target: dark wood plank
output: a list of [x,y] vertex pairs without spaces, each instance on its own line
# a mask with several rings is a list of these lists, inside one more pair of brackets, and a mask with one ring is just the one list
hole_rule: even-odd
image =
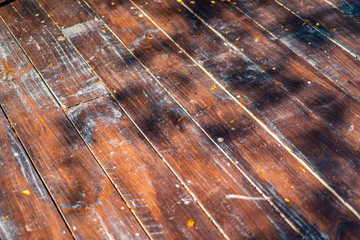
[[337,43],[350,53],[360,59],[360,47],[357,41],[360,36],[360,21],[357,20],[345,14],[322,0],[304,0],[300,1],[279,0],[275,1],[277,2],[294,13],[316,29]]
[[[328,83],[324,77],[303,60],[285,46],[275,40],[269,40],[265,32],[259,30],[255,23],[243,16],[239,16],[240,12],[230,10],[222,14],[220,7],[214,8],[211,4],[199,2],[191,7],[220,32],[225,35],[228,30],[231,35],[230,42],[243,52],[264,70],[269,75],[263,75],[254,67],[240,71],[236,69],[236,65],[243,66],[243,62],[230,61],[230,57],[223,61],[224,55],[219,56],[221,41],[216,44],[210,44],[217,36],[212,36],[211,41],[205,38],[206,34],[201,34],[204,28],[201,22],[195,18],[191,18],[179,4],[179,8],[183,11],[176,15],[173,9],[171,19],[178,17],[183,20],[171,21],[170,25],[162,24],[178,43],[195,58],[210,72],[235,96],[242,96],[245,104],[254,110],[255,114],[275,130],[293,151],[305,160],[311,168],[352,205],[359,209],[360,204],[357,200],[360,192],[348,191],[342,187],[347,185],[347,189],[353,189],[353,185],[360,181],[355,180],[359,166],[354,159],[359,159],[358,144],[359,132],[352,132],[352,127],[359,125],[358,115],[359,110],[358,103]],[[189,26],[196,25],[198,34],[193,39],[181,32],[179,37],[173,36],[179,33],[171,25],[178,23]],[[251,75],[245,79],[240,77],[245,73]],[[241,59],[239,54],[232,59]],[[207,44],[199,44],[200,39]],[[254,75],[259,77],[253,79],[249,77]],[[334,179],[334,175],[343,177]],[[185,20],[184,13],[190,20]],[[236,40],[240,36],[241,40]]]
[[92,72],[90,68],[86,65],[70,44],[64,37],[56,25],[38,5],[32,1],[19,0],[0,9],[0,13],[15,36],[38,70],[46,82],[50,87],[62,105],[67,107],[98,97],[107,93],[105,88]]
[[356,0],[326,0],[324,1],[344,12],[352,17],[356,23],[360,22],[360,10],[359,12],[360,6],[360,2]]
[[[205,95],[204,92],[207,92],[210,88],[209,84],[206,89],[199,85],[195,85],[191,86],[188,82],[186,87],[182,87],[181,82],[185,79],[192,83],[195,82],[194,79],[201,79],[206,78],[205,76],[197,75],[195,71],[191,72],[192,76],[188,74],[184,67],[178,67],[182,65],[192,65],[189,63],[180,62],[176,57],[173,57],[177,52],[172,50],[172,55],[168,54],[171,50],[163,51],[160,47],[152,51],[148,49],[154,49],[156,45],[152,40],[156,42],[161,42],[163,48],[171,49],[168,45],[171,45],[157,34],[149,31],[145,35],[143,31],[145,31],[135,27],[134,23],[129,23],[131,19],[131,16],[125,16],[126,9],[120,8],[125,5],[115,6],[106,8],[106,5],[95,1],[90,1],[96,9],[102,15],[111,23],[114,28],[114,30],[121,38],[124,42],[129,44],[130,48],[132,48],[134,53],[148,66],[155,76],[160,76],[164,75],[173,81],[168,83],[164,82],[165,86],[173,91],[181,91],[181,93],[175,95],[185,107],[188,109],[190,113],[194,113],[191,104],[187,104],[188,99],[194,100],[198,105],[205,104],[197,101],[198,97],[194,96],[194,91],[190,91],[186,89],[197,89],[195,93],[203,96],[202,100],[206,98],[210,107],[216,110],[207,110],[206,114],[215,116],[219,115],[224,116],[229,116],[228,122],[224,118],[214,122],[221,122],[217,127],[211,126],[212,122],[207,119],[200,121],[201,116],[196,116],[198,121],[210,134],[216,140],[219,136],[224,136],[224,133],[229,133],[231,126],[227,128],[223,127],[218,126],[230,122],[233,119],[229,111],[222,110],[230,108],[231,104],[227,105],[226,101],[221,102],[223,108],[219,107],[215,103],[211,107],[211,100],[215,100],[208,95]],[[184,38],[183,42],[187,42],[193,45],[199,51],[197,55],[195,54],[192,56],[197,56],[201,55],[200,51],[206,52],[204,54],[209,54],[210,50],[205,51],[193,41],[189,41],[185,33],[190,31],[184,25],[184,19],[176,19],[174,13],[170,11],[168,6],[164,6],[164,4],[154,3],[144,3],[144,8],[150,8],[149,12],[156,18],[157,22],[159,22],[159,16],[165,16],[168,18],[163,21],[171,24],[180,23],[177,27],[174,27],[175,31],[170,32],[170,34],[174,33]],[[231,151],[236,152],[240,155],[239,149],[240,143],[235,143],[231,144],[231,139],[226,147],[232,146]],[[130,31],[137,34],[137,36],[141,41],[137,40],[134,35],[129,41],[128,36]],[[159,11],[151,11],[152,4],[159,7]],[[115,16],[116,10],[123,15],[125,20],[121,20],[119,16],[121,14]],[[121,30],[126,28],[121,28],[116,26],[126,26],[132,30]],[[163,60],[165,54],[166,54],[166,58],[170,64],[167,65]],[[173,74],[174,72],[181,74],[182,78]],[[139,45],[130,44],[132,40]],[[327,228],[329,225],[325,224],[321,227]],[[187,99],[182,99],[181,95],[186,96]],[[171,73],[166,72],[167,69],[171,69]],[[317,213],[315,218],[320,216],[321,214]],[[255,160],[252,159],[252,163],[255,165]],[[135,12],[134,15],[137,16],[140,14]],[[215,50],[217,46],[211,45]],[[161,10],[165,12],[165,14],[161,14]],[[165,30],[169,33],[169,27]],[[151,59],[147,58],[145,56],[151,56]],[[112,15],[107,12],[113,12],[113,15]],[[281,188],[276,184],[277,189]],[[141,25],[146,26],[146,22]],[[213,65],[218,65],[223,66],[218,63]],[[341,141],[341,139],[337,137],[337,140]],[[329,230],[323,231],[329,233]],[[153,63],[156,67],[151,66]],[[194,33],[197,31],[192,29]],[[207,36],[205,34],[199,36]],[[159,54],[159,58],[155,57]],[[178,79],[177,83],[174,79]],[[250,139],[246,139],[249,143]],[[232,156],[236,156],[236,154],[232,154]],[[198,29],[200,24],[197,24]],[[156,68],[161,70],[163,71],[156,70]],[[202,37],[198,38],[199,39],[203,39]],[[151,30],[151,27],[147,28]],[[185,30],[181,29],[185,27]],[[141,49],[147,49],[144,51]],[[218,99],[221,99],[219,95]],[[348,216],[351,216],[350,212]],[[321,220],[317,221],[321,223]],[[118,10],[115,9],[116,6]],[[226,130],[222,131],[225,128]],[[301,196],[300,191],[299,194]]]
[[133,216],[116,190],[90,152],[64,113],[62,109],[53,97],[40,77],[7,30],[1,21],[0,28],[1,55],[0,56],[1,68],[4,74],[1,75],[0,102],[7,116],[12,120],[14,127],[40,175],[50,191],[76,238],[81,239],[98,239],[105,237],[110,239],[121,238],[125,239],[146,238],[143,230]]
[[360,97],[359,89],[360,85],[359,79],[360,77],[360,62],[358,60],[331,41],[322,34],[314,30],[309,24],[305,24],[302,20],[298,18],[272,0],[259,1],[236,0],[237,5],[231,5],[245,13],[276,37],[284,44],[298,54],[314,67],[327,76],[329,80],[333,81],[346,92],[351,95],[359,101]]
[[99,20],[91,20],[71,27],[65,28],[64,32],[78,50],[89,62],[95,71],[113,92],[115,97],[156,149],[167,162],[173,171],[178,175],[182,182],[207,213],[214,222],[224,233],[227,237],[236,238],[240,236],[244,238],[293,238],[295,233],[280,216],[256,190],[248,181],[249,179],[241,175],[236,168],[193,122],[187,115],[153,78],[146,71],[129,52]]
[[[72,239],[71,234],[43,184],[12,129],[3,112],[0,115],[0,201],[0,239],[6,240],[15,239],[45,239],[49,238],[54,239]],[[1,83],[3,79],[2,76],[0,81]]]
[[103,97],[69,109],[67,113],[74,123],[119,190],[130,207],[153,239],[223,239],[222,235],[198,205],[196,201],[176,178],[163,161],[120,108],[114,100]]
[[[85,34],[85,32],[90,31],[90,27],[84,28],[85,24],[84,23],[82,27],[81,24],[71,28],[64,31],[67,32],[71,32],[69,29],[72,29],[73,33],[69,34],[70,33],[67,34],[75,45],[84,50],[80,50],[80,52],[86,52],[85,48],[86,46],[81,42],[83,41],[88,44],[92,41],[87,40],[85,40],[90,38],[84,36]],[[106,65],[107,66],[110,64],[105,64],[105,63],[99,60],[99,59],[103,58],[101,55],[96,52],[95,52],[91,55],[86,56],[86,58],[98,59],[95,61],[91,62],[91,64],[94,63],[99,65],[94,65],[95,67],[95,71],[100,72],[106,71],[100,66],[102,66]],[[105,27],[100,27],[96,30],[92,30],[96,33],[92,33],[100,35],[101,33],[101,29],[106,32],[107,31]],[[261,150],[255,149],[260,152],[258,154],[258,156],[256,156],[259,160],[261,159],[259,156],[264,153],[265,155],[269,155],[269,153],[261,149]],[[238,125],[240,130],[242,127],[247,128],[252,128],[241,124],[240,126],[236,123],[232,125],[235,127],[238,127]],[[107,47],[103,47],[105,50],[106,48],[109,53],[114,52],[113,48]],[[292,176],[296,178],[296,176],[299,170],[297,164],[297,167]],[[231,114],[221,114],[224,116],[229,116],[229,118],[237,115],[233,113]],[[120,98],[122,99],[126,97],[129,98],[122,93],[121,92]],[[86,24],[88,26],[92,26],[95,24],[92,22],[90,22]],[[108,76],[112,76],[116,75],[112,72],[108,73],[107,72]],[[284,202],[283,198],[278,199],[278,201],[282,203]],[[269,140],[269,144],[267,141],[267,143],[271,146],[275,145]],[[127,20],[131,19],[130,16],[124,16]],[[99,42],[103,41],[104,37],[98,37],[100,38]],[[244,149],[243,151],[242,154],[247,154],[251,155],[252,154],[248,152],[244,153]],[[113,60],[115,64],[121,60]],[[190,83],[187,83],[188,86],[191,90],[192,88],[193,87],[189,87]],[[319,184],[316,181],[312,180],[315,184]],[[89,48],[91,49],[95,49],[93,50],[95,51],[97,50],[93,47]],[[223,101],[222,104],[227,104],[226,101]],[[136,93],[140,92],[140,90],[133,90],[137,92]],[[256,136],[255,138],[254,136],[255,140],[259,141]],[[92,58],[91,56],[95,56],[96,54],[96,58]],[[276,159],[281,158],[280,156],[277,156]],[[305,188],[299,191],[304,190],[308,187],[303,187]],[[119,69],[121,67],[118,65],[117,69]],[[288,207],[287,203],[285,208],[289,208]],[[121,11],[122,13],[123,15],[125,11]],[[238,148],[240,144],[237,144],[237,146]],[[124,76],[124,74],[119,75],[122,76]],[[229,123],[231,120],[232,119],[229,119]],[[229,128],[232,127],[230,124]],[[100,63],[96,63],[99,61],[100,61]],[[208,89],[210,89],[210,84]],[[115,18],[118,19],[119,19],[119,17]],[[234,106],[230,107],[233,108],[234,108]],[[272,165],[270,162],[269,165]],[[303,182],[303,179],[300,180]],[[179,88],[179,84],[177,84]],[[225,106],[229,106],[231,105],[227,105]],[[217,108],[219,107],[215,107],[213,108]],[[249,121],[251,122],[251,120],[247,120]],[[283,185],[283,181],[281,184]],[[251,123],[249,123],[250,126],[251,124]],[[320,187],[321,189],[321,186],[317,186]],[[186,73],[186,71],[183,72]],[[220,109],[223,110],[223,108]],[[249,148],[251,148],[250,145]],[[290,176],[289,179],[291,179]],[[279,183],[281,181],[280,179]],[[309,233],[308,233],[309,235],[311,234]],[[174,61],[169,61],[172,62]],[[135,94],[138,95],[140,94]],[[284,179],[283,177],[282,180]],[[252,123],[253,124],[254,124],[253,122]]]

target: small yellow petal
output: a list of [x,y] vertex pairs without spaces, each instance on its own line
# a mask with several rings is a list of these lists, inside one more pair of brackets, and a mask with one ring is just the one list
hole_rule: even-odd
[[187,224],[189,228],[190,227],[193,227],[195,223],[194,220],[190,219]]
[[20,193],[22,193],[26,195],[30,195],[30,191],[29,190],[25,190]]

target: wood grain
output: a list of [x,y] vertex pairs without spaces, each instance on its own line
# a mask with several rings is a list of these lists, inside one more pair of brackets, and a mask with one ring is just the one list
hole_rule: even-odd
[[50,191],[76,238],[81,239],[99,239],[103,237],[112,238],[133,239],[137,238],[142,239],[146,238],[144,232],[125,204],[76,131],[65,115],[62,109],[53,97],[40,77],[7,30],[2,22],[0,25],[0,39],[1,45],[0,54],[1,72],[0,103],[8,117],[12,120],[14,127],[40,175]]
[[356,23],[360,18],[360,11],[359,13],[360,3],[356,0],[326,0],[326,2],[339,9],[352,17],[355,21]]
[[48,238],[55,239],[72,239],[71,235],[66,225],[43,184],[12,129],[3,112],[0,115],[0,200],[0,239],[6,240],[9,239],[44,239]]
[[[236,118],[228,109],[235,108],[230,104],[228,103],[219,96],[218,99],[222,107],[218,107],[216,100],[205,94],[205,92],[209,92],[211,85],[207,84],[207,88],[197,84],[195,86],[196,79],[202,79],[207,78],[192,69],[191,74],[187,74],[188,70],[181,66],[191,65],[191,62],[179,61],[176,55],[176,50],[170,47],[172,45],[165,40],[154,31],[148,30],[147,34],[140,28],[135,28],[135,23],[129,23],[131,19],[131,16],[124,16],[125,9],[121,7],[126,4],[121,4],[121,6],[105,7],[110,5],[101,4],[100,2],[91,1],[95,9],[101,13],[110,24],[125,43],[129,43],[133,40],[136,43],[129,45],[133,52],[137,56],[145,63],[155,76],[166,76],[169,82],[163,81],[163,82],[166,87],[174,92],[179,92],[176,96],[189,112],[195,114],[199,123],[204,127],[211,136],[215,139],[219,137],[230,135],[229,137],[236,137],[231,135],[231,125],[228,128],[221,126],[229,123]],[[164,16],[168,17],[163,22],[170,23],[170,18],[172,24],[177,23],[182,23],[172,29],[176,29],[176,33],[183,38],[183,41],[193,45],[199,51],[193,56],[201,56],[201,51],[205,54],[209,54],[210,50],[205,51],[201,46],[196,44],[195,41],[190,41],[185,32],[195,32],[195,30],[191,31],[193,29],[186,29],[184,25],[184,19],[176,19],[174,15],[170,12],[168,7],[158,3],[150,3],[144,4],[152,16],[156,16],[156,20],[159,20],[160,16]],[[210,119],[200,120],[202,113],[196,114],[196,107],[203,105],[206,112],[209,116],[230,116],[227,120],[222,117],[208,121]],[[226,147],[231,146],[230,155],[232,151],[238,154],[232,154],[236,160],[240,154],[243,156],[244,152],[239,152],[240,143],[232,143],[231,139]],[[259,159],[258,156],[250,160],[253,165],[259,164],[257,165],[264,164],[260,161],[257,162],[253,159]],[[132,34],[133,37],[129,40],[129,32],[136,33],[139,40],[136,41],[135,34]],[[207,33],[193,38],[202,41],[203,37],[200,36],[207,36]],[[114,16],[117,11],[125,17],[123,21],[118,15]],[[150,25],[139,19],[143,18],[139,17],[137,21],[142,22],[142,26]],[[210,45],[212,49],[216,49],[216,45],[211,45],[207,41],[205,45]],[[121,28],[116,26],[126,26],[132,30],[121,30],[127,28]],[[153,42],[160,42],[162,49],[160,47],[156,48],[156,44]],[[212,66],[225,66],[215,62]],[[158,9],[150,8],[155,4],[159,6]],[[133,16],[138,16],[140,13],[135,10]],[[167,27],[166,32],[172,34],[174,31],[168,29]],[[165,55],[168,62],[166,64],[163,60]],[[284,177],[286,179],[291,179],[295,176],[290,175],[288,178]],[[187,78],[186,84],[183,88],[184,83],[181,83]],[[262,156],[268,156],[270,153],[263,153]],[[188,104],[190,98],[193,102],[193,104]],[[204,97],[195,96],[195,94],[200,94]],[[276,185],[278,191],[282,187]],[[167,72],[166,69],[171,69],[171,73]],[[197,31],[199,31],[199,24],[197,24]],[[311,191],[314,187],[310,188],[306,191]],[[206,109],[206,104],[208,104],[208,109]],[[247,142],[252,142],[248,138]],[[213,90],[214,94],[218,91]],[[167,52],[162,50],[166,48]],[[252,168],[248,167],[247,171]],[[299,168],[293,167],[294,170]],[[301,195],[300,190],[298,195]],[[328,226],[324,225],[325,229]],[[161,56],[158,58],[155,56]],[[182,99],[186,97],[188,99]],[[216,125],[210,125],[216,123]],[[153,63],[155,67],[152,66]],[[175,72],[178,74],[173,74]],[[322,215],[318,213],[317,215]]]
[[4,19],[9,27],[44,79],[53,91],[63,107],[67,107],[98,97],[107,93],[106,89],[102,84],[94,75],[91,70],[83,61],[70,44],[64,37],[56,25],[39,6],[35,1],[18,0],[11,4],[0,9],[0,14]]
[[[250,238],[254,237],[265,238],[282,238],[286,237],[293,238],[295,234],[285,222],[247,181],[219,150],[199,129],[186,114],[151,76],[145,70],[137,61],[100,21],[92,20],[64,29],[64,32],[81,54],[87,59],[93,59],[89,62],[94,70],[112,91],[115,97],[149,140],[153,146],[162,156],[188,189],[204,208],[207,213],[225,234],[229,237],[237,237]],[[228,197],[233,195],[246,196],[246,201],[235,201]]]
[[186,190],[151,146],[141,134],[113,99],[103,97],[69,109],[67,113],[78,129],[115,184],[130,207],[153,239],[222,239],[223,237],[190,194]]
[[273,1],[256,1],[236,0],[237,5],[232,6],[242,11],[274,35],[284,44],[298,54],[314,67],[328,77],[329,81],[333,81],[339,86],[348,94],[355,98],[359,101],[360,97],[359,90],[360,85],[359,80],[360,74],[359,70],[360,62],[347,52],[320,33],[316,31],[308,24],[304,24],[304,22]]
[[277,1],[300,17],[305,21],[307,20],[313,27],[336,42],[346,50],[351,53],[358,58],[360,58],[360,46],[356,43],[359,38],[360,34],[360,21],[345,14],[340,11],[332,6],[326,3],[322,0],[305,0],[299,1],[277,0]]
[[[240,12],[231,10],[226,11],[219,7],[213,7],[209,4],[200,2],[192,6],[194,10],[225,36],[228,30],[227,40],[262,68],[268,75],[263,75],[255,68],[245,69],[245,74],[252,76],[257,73],[258,78],[244,77],[252,81],[246,81],[239,77],[244,73],[236,69],[235,61],[218,59],[214,57],[219,55],[217,44],[213,44],[205,38],[206,34],[199,34],[192,39],[182,33],[181,37],[175,38],[182,47],[201,63],[205,62],[204,67],[210,72],[235,96],[243,97],[243,101],[250,108],[254,109],[255,114],[271,127],[288,145],[293,151],[304,159],[310,167],[349,202],[359,209],[358,193],[347,191],[342,187],[346,185],[350,190],[357,181],[352,180],[357,177],[357,170],[350,173],[352,169],[359,169],[354,159],[359,159],[358,144],[358,133],[352,132],[352,127],[358,126],[358,103],[347,96],[326,81],[324,77],[282,44],[274,40],[270,40],[264,31],[260,31],[255,24],[244,16],[239,16]],[[198,32],[202,32],[201,22],[194,20],[187,22],[183,12],[172,16],[173,20],[177,15],[184,20],[172,21],[172,25],[179,22],[198,26]],[[174,29],[169,26],[166,31],[175,36]],[[208,44],[199,44],[197,39],[204,39]],[[207,56],[201,52],[213,52],[213,57]],[[237,62],[238,66],[243,66],[241,62]],[[334,175],[343,177],[334,179]],[[238,54],[238,60],[242,55]],[[236,40],[240,36],[241,40]],[[224,67],[229,64],[229,68]],[[353,177],[348,178],[349,174]]]

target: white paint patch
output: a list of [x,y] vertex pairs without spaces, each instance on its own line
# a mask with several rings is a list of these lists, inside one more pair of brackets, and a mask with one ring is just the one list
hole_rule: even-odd
[[251,200],[266,200],[265,198],[261,197],[251,197],[242,195],[238,195],[228,194],[230,195],[226,195],[226,199],[236,199]]

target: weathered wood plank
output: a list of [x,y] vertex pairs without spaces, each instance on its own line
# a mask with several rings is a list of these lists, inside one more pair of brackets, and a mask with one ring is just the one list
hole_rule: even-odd
[[[145,70],[130,53],[99,20],[91,20],[71,27],[65,28],[64,32],[78,50],[89,62],[95,71],[113,92],[116,98],[149,140],[154,148],[159,152],[193,195],[217,225],[228,237],[259,238],[294,238],[294,233],[285,222],[247,181],[210,140],[199,129],[176,103],[152,77]],[[244,201],[231,198],[235,195],[238,197],[245,196]]]
[[[333,188],[350,203],[359,209],[360,203],[358,199],[360,192],[348,191],[342,187],[345,186],[351,190],[356,182],[358,165],[354,159],[359,159],[358,144],[359,131],[352,132],[352,127],[359,130],[358,103],[350,98],[327,82],[324,77],[303,60],[285,46],[275,40],[271,41],[267,37],[265,32],[260,31],[254,23],[245,17],[239,17],[239,11],[228,11],[222,14],[219,8],[211,7],[211,4],[199,2],[191,7],[220,32],[232,36],[229,42],[244,52],[269,75],[263,75],[255,68],[245,69],[245,73],[258,78],[240,78],[244,73],[236,69],[236,64],[243,66],[230,58],[224,60],[215,58],[220,55],[215,52],[220,44],[210,44],[217,36],[213,36],[209,42],[204,34],[200,34],[203,30],[201,22],[194,17],[188,16],[191,21],[183,17],[185,9],[178,7],[183,11],[177,15],[173,12],[170,18],[174,19],[180,16],[183,20],[172,21],[169,25],[178,23],[197,26],[197,36],[192,39],[181,32],[180,36],[174,37],[181,46],[194,57],[210,72],[235,96],[239,96],[249,103],[249,108],[254,109],[256,114],[274,129],[290,146],[302,158]],[[167,33],[173,36],[179,32],[168,26]],[[199,44],[200,40],[207,41],[207,44]],[[207,57],[203,52],[215,54]],[[334,179],[334,175],[343,177]],[[240,59],[240,54],[234,59]],[[241,40],[235,40],[240,36]],[[225,64],[219,64],[221,60]],[[233,19],[237,19],[236,23]]]
[[75,124],[78,129],[115,184],[130,207],[153,239],[222,239],[223,237],[193,198],[176,178],[163,161],[120,108],[114,100],[103,97],[69,109],[67,113]]
[[58,28],[47,15],[44,10],[40,8],[35,1],[18,0],[11,4],[0,9],[0,14],[5,20],[9,27],[44,79],[50,87],[62,105],[68,107],[98,97],[107,93],[105,88],[92,72],[90,68],[86,65],[70,44],[64,37]]
[[277,0],[275,1],[288,9],[293,13],[300,17],[309,24],[310,24],[316,29],[331,39],[344,49],[358,58],[360,58],[360,47],[357,41],[360,36],[360,21],[351,17],[343,13],[337,9],[321,0],[303,0],[299,1]]
[[14,127],[39,173],[55,200],[76,238],[81,239],[98,239],[105,237],[112,239],[117,238],[127,239],[146,238],[144,232],[125,204],[72,125],[65,115],[62,109],[53,97],[44,83],[5,27],[1,21],[0,26],[0,41],[1,45],[0,54],[0,67],[2,71],[0,83],[0,102],[7,116],[12,120]]
[[[230,112],[223,109],[229,109],[225,106],[232,106],[229,104],[227,105],[226,101],[222,101],[219,96],[217,100],[222,104],[223,108],[217,109],[218,107],[215,101],[209,95],[203,93],[209,91],[210,85],[206,88],[196,85],[191,86],[189,82],[193,83],[195,79],[202,79],[207,77],[200,74],[199,75],[193,70],[191,74],[187,74],[186,68],[179,66],[184,65],[191,65],[191,63],[180,62],[176,57],[170,56],[169,52],[176,56],[176,51],[170,50],[169,44],[154,31],[148,31],[145,35],[141,28],[135,28],[136,24],[131,22],[132,16],[124,16],[125,15],[126,9],[120,8],[126,4],[121,4],[121,6],[114,5],[110,5],[111,7],[106,8],[107,5],[94,1],[90,1],[98,12],[99,11],[101,15],[105,16],[105,19],[111,23],[114,29],[125,43],[129,43],[132,40],[139,45],[129,45],[133,50],[133,51],[150,69],[156,76],[161,76],[162,74],[172,81],[168,83],[164,82],[165,86],[174,92],[181,91],[180,94],[175,95],[191,114],[197,109],[187,103],[189,99],[193,100],[196,104],[206,106],[203,102],[209,101],[207,104],[212,107],[205,113],[211,116],[229,116],[228,122],[224,119],[218,119],[217,123],[222,122],[224,125],[232,120]],[[159,16],[164,16],[168,18],[163,21],[164,22],[172,24],[177,23],[181,23],[175,27],[174,26],[175,31],[170,31],[167,27],[166,32],[170,34],[177,34],[178,38],[183,38],[183,42],[187,42],[200,52],[197,53],[192,56],[201,56],[201,50],[206,54],[209,54],[210,50],[204,51],[204,49],[193,41],[188,41],[187,32],[199,32],[199,23],[196,30],[186,28],[184,19],[176,19],[175,14],[169,10],[168,6],[164,6],[164,4],[154,3],[143,4],[144,8],[150,8],[149,12],[156,18],[157,22],[159,22]],[[230,126],[227,129],[220,124],[216,124],[216,128],[214,127],[213,122],[206,119],[200,120],[202,114],[199,114],[200,116],[196,116],[198,121],[207,131],[215,139],[231,133]],[[231,151],[235,152],[239,155],[244,153],[238,151],[240,143],[232,142],[229,140],[227,147],[231,146],[231,150],[229,154],[231,155]],[[163,49],[168,49],[168,52],[164,51],[160,48],[156,48],[155,42],[160,42]],[[203,96],[199,102],[198,97],[194,96],[193,88],[197,90],[195,93]],[[150,7],[154,5],[159,6],[159,11],[154,11]],[[205,38],[206,34],[198,36],[198,41],[202,41],[201,39]],[[182,87],[182,81],[187,78],[186,87]],[[116,15],[116,11],[120,13],[125,17],[123,21],[119,16],[120,14]],[[129,40],[129,32],[136,33],[138,35],[132,34],[132,39]],[[225,66],[218,63],[213,62],[213,66]],[[165,56],[167,60],[170,64],[166,64],[163,60]],[[322,215],[318,212],[314,217],[316,218]],[[322,227],[325,229],[329,226],[325,223]],[[127,26],[129,29],[121,28],[118,26]],[[216,46],[210,44],[211,48],[216,49]],[[334,143],[337,141],[341,141],[341,139],[337,137]],[[135,36],[139,37],[140,41],[136,40]],[[319,128],[324,133],[327,130]],[[182,96],[186,96],[187,99],[182,99]],[[134,15],[136,16],[140,14],[135,12]],[[255,165],[256,160],[252,160],[254,165]],[[320,219],[316,222],[323,223]],[[167,69],[171,69],[171,73],[168,72]],[[211,105],[211,101],[214,101],[214,105]],[[299,196],[304,193],[298,192]],[[313,142],[316,142],[316,139],[312,139]],[[179,75],[173,74],[175,71]],[[236,154],[232,154],[236,158],[237,158]],[[333,232],[333,236],[336,236],[335,232]],[[143,20],[143,26],[146,26]],[[324,232],[329,233],[326,229]],[[155,57],[159,54],[159,58]],[[251,142],[248,138],[247,142]],[[119,9],[115,10],[116,6]],[[309,123],[309,119],[303,118],[306,119]],[[266,153],[261,155],[266,156]],[[161,69],[161,71],[155,69]],[[192,89],[190,91],[186,89]],[[153,50],[155,47],[156,51]],[[154,63],[155,67],[152,66]],[[350,212],[349,215],[351,217]]]
[[360,2],[356,0],[323,0],[326,2],[332,5],[349,15],[353,17],[355,21],[356,22],[360,21],[360,10],[359,12],[360,6]]
[[309,24],[305,24],[302,20],[298,18],[272,0],[260,1],[237,0],[234,7],[245,13],[263,27],[269,31],[283,43],[298,54],[319,71],[328,76],[329,80],[333,81],[348,93],[358,100],[360,99],[360,94],[359,90],[360,84],[360,62],[358,60],[331,41],[322,34],[314,30]]
[[44,239],[48,238],[53,239],[72,239],[71,234],[43,184],[12,129],[3,112],[0,115],[0,209],[0,239],[4,240],[17,239]]

